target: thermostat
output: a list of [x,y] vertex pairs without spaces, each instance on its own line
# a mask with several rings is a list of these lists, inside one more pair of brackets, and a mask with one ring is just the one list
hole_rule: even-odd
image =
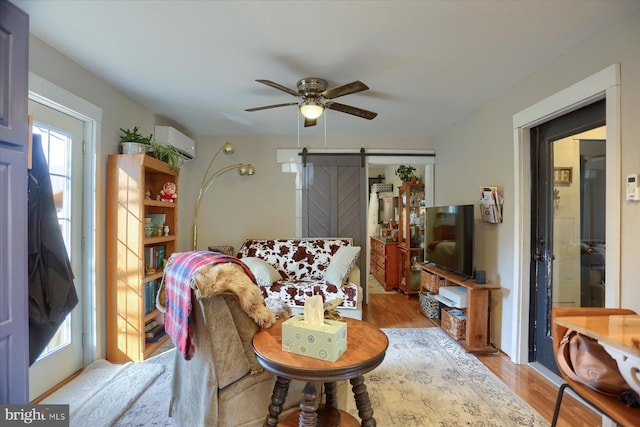
[[626,199],[629,201],[636,201],[640,200],[639,191],[638,174],[632,174],[627,176],[626,189]]

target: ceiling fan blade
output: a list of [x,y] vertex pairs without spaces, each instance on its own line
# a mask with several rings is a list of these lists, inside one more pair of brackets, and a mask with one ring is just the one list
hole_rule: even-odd
[[272,87],[290,94],[297,97],[300,97],[301,95],[298,91],[294,90],[282,85],[272,81],[263,79],[257,79],[256,81]]
[[311,119],[305,118],[304,127],[308,127],[315,126],[317,123],[317,119]]
[[320,94],[326,99],[333,99],[342,96],[350,94],[355,93],[369,89],[369,87],[365,84],[360,81],[355,81],[350,83],[345,84],[328,89]]
[[370,120],[374,119],[377,115],[377,113],[359,108],[339,103],[330,102],[325,104],[325,108],[353,115]]
[[298,103],[296,102],[288,102],[290,103],[286,103],[270,105],[245,109],[245,111],[250,112],[268,109],[275,108],[292,105],[298,105]]

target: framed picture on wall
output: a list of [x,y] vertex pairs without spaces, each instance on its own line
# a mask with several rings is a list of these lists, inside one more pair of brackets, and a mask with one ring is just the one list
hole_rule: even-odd
[[572,167],[559,167],[554,169],[554,184],[571,184],[572,180]]

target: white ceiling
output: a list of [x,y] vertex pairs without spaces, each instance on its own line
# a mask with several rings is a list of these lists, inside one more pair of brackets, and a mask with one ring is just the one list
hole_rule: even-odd
[[[391,1],[119,1],[11,0],[29,14],[31,32],[102,79],[125,92],[158,115],[173,119],[193,135],[295,135],[298,131],[296,106],[245,113],[244,108],[295,101],[293,96],[254,81],[259,78],[271,80],[294,89],[299,78],[315,76],[328,80],[330,87],[356,80],[366,83],[371,90],[341,97],[335,101],[377,112],[379,116],[371,121],[329,110],[326,128],[327,134],[432,137],[464,117],[610,23],[640,6],[640,1],[609,0]],[[314,128],[300,128],[301,134],[324,134],[324,119]]]

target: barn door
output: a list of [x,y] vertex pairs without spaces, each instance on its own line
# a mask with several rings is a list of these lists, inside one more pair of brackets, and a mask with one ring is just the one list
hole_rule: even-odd
[[303,168],[302,179],[302,237],[349,237],[353,239],[353,244],[362,248],[357,265],[361,268],[360,283],[364,293],[363,298],[366,300],[366,197],[366,170],[358,153],[353,155],[308,156],[306,164]]

